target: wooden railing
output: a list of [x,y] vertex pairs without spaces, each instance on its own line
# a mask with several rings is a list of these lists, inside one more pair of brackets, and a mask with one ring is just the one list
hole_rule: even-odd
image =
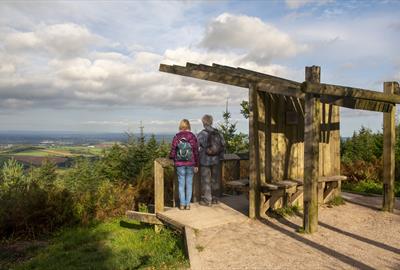
[[164,169],[169,166],[173,166],[173,161],[169,159],[165,158],[157,158],[154,162],[154,195],[155,213],[162,212],[164,211]]
[[[220,183],[222,193],[224,184],[229,180],[238,180],[233,178],[244,178],[248,177],[248,157],[240,157],[234,154],[227,154],[221,162]],[[154,197],[155,213],[163,212],[165,207],[165,183],[166,169],[173,166],[174,164],[172,160],[165,158],[157,158],[154,162]],[[200,173],[194,174],[193,183],[193,195],[192,197],[194,202],[200,200]],[[177,180],[175,173],[172,185],[172,206],[175,206],[175,201],[177,200],[178,190]]]

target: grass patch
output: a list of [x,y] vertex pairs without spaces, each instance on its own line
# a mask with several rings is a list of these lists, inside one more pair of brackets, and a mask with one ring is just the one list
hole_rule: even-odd
[[332,198],[327,204],[330,206],[337,206],[344,205],[345,203],[345,201],[343,197],[341,196],[336,196]]
[[276,209],[272,210],[271,211],[272,214],[278,217],[282,217],[293,216],[299,213],[301,209],[297,204],[295,205],[289,206]]
[[183,268],[189,266],[185,257],[183,247],[183,242],[180,236],[169,230],[162,230],[159,234],[155,233],[152,227],[130,222],[131,226],[127,226],[121,227],[119,219],[101,223],[88,227],[80,227],[63,230],[52,239],[47,247],[28,252],[27,257],[32,259],[21,263],[14,264],[10,269],[20,270],[31,269],[38,269],[42,270],[51,269],[69,270],[92,269],[107,270],[130,269],[170,269]]
[[28,151],[24,151],[13,154],[15,156],[29,156],[40,157],[44,157],[51,156],[51,155],[43,150],[26,150]]
[[296,231],[301,234],[305,234],[305,229],[303,227],[299,227]]
[[200,252],[204,251],[205,247],[200,245],[196,245],[196,249]]
[[[383,184],[370,180],[362,180],[364,181],[354,182],[346,182],[342,183],[342,189],[345,191],[350,191],[359,193],[370,194],[382,195],[383,193]],[[400,182],[396,180],[395,185],[395,195],[396,197],[400,197]]]

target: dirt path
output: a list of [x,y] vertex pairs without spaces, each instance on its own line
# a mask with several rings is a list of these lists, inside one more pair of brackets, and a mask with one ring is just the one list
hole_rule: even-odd
[[379,205],[381,199],[349,194],[343,194],[348,199],[357,198],[357,204],[349,202],[344,205],[331,208],[324,207],[320,208],[319,217],[320,222],[319,231],[312,235],[301,234],[296,231],[302,223],[301,217],[294,217],[278,219],[271,218],[260,221],[245,220],[241,222],[201,230],[197,233],[196,242],[201,260],[203,269],[324,269],[400,269],[400,211],[396,210],[394,214],[386,213],[360,205],[362,203]]

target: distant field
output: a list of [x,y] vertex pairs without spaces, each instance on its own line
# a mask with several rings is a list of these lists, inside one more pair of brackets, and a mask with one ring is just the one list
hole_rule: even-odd
[[104,148],[96,147],[97,146],[92,147],[82,146],[53,146],[55,147],[50,147],[46,149],[47,152],[57,154],[57,153],[61,154],[78,155],[101,155]]
[[59,166],[64,167],[66,163],[70,162],[70,160],[76,157],[82,156],[87,157],[97,157],[102,155],[112,144],[100,144],[102,145],[89,147],[87,146],[32,146],[18,145],[14,147],[8,149],[4,149],[0,151],[0,167],[7,160],[14,157],[18,161],[28,165],[40,166],[44,160],[48,158],[50,160],[55,163]]
[[51,156],[46,151],[42,150],[27,150],[29,151],[25,151],[14,153],[7,153],[7,155],[16,156],[31,156],[42,157]]
[[101,155],[106,148],[102,147],[73,146],[50,146],[48,147],[23,147],[25,148],[18,147],[5,150],[1,151],[0,155],[13,156],[23,156],[44,157],[64,157],[87,156],[97,156]]

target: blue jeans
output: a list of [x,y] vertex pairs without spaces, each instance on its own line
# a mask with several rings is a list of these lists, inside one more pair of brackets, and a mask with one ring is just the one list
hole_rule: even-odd
[[192,195],[192,186],[194,171],[194,167],[192,166],[178,166],[180,167],[176,167],[177,171],[179,187],[179,193],[180,205],[181,205],[185,206],[190,204],[191,199]]

